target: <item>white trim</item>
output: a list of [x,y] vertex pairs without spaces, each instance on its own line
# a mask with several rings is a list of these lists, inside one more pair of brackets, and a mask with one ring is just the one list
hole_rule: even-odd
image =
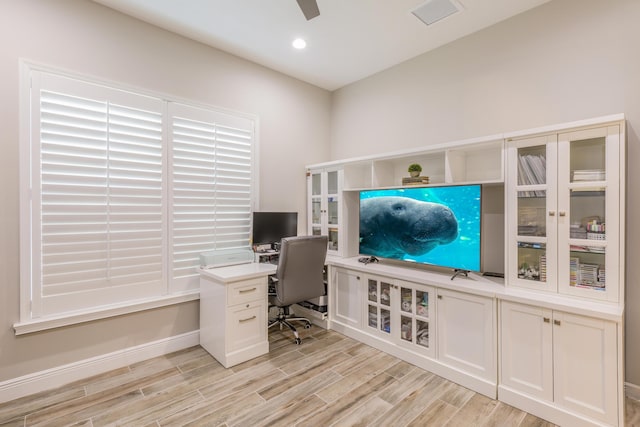
[[640,400],[640,385],[636,385],[628,382],[625,382],[625,396],[636,400]]
[[81,312],[67,313],[63,315],[35,319],[23,322],[15,323],[13,326],[16,336],[76,324],[143,311],[196,300],[199,300],[199,290],[194,290],[186,293],[170,295],[138,301],[132,303],[113,305],[105,308],[93,309]]
[[194,346],[199,344],[199,329],[187,333],[132,347],[72,363],[19,377],[0,383],[0,403],[12,400],[62,386],[71,382],[86,378],[135,363]]

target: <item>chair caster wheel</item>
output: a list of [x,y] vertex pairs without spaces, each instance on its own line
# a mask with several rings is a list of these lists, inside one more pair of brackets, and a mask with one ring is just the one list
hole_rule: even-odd
[[310,329],[311,327],[311,323],[306,323],[304,327],[306,329]]
[[295,342],[296,345],[300,345],[301,343],[301,339],[299,338],[295,338],[294,342]]

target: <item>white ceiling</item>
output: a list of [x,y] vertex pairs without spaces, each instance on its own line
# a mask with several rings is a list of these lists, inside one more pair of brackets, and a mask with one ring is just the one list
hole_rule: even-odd
[[[321,15],[307,22],[295,0],[93,0],[104,5],[147,22],[244,58],[328,90],[334,90],[489,26],[551,0],[456,0],[463,10],[427,27],[410,12],[426,0],[317,0]],[[307,40],[307,48],[301,52],[293,48],[290,43],[296,36]]]

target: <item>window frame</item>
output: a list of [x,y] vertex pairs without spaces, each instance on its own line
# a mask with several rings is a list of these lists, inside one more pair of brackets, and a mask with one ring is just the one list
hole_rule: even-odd
[[[20,143],[19,156],[20,244],[20,320],[13,325],[17,335],[126,314],[199,299],[199,286],[174,286],[172,279],[173,254],[171,247],[173,232],[171,225],[171,186],[169,180],[172,174],[171,144],[173,140],[169,130],[171,104],[179,104],[194,108],[249,121],[253,128],[251,138],[250,212],[259,206],[259,172],[258,168],[259,148],[259,121],[257,115],[238,112],[123,84],[56,68],[21,59],[19,78],[19,139]],[[33,145],[39,145],[39,140],[32,141],[33,129],[31,120],[32,102],[31,85],[33,71],[47,73],[127,92],[160,99],[162,103],[162,125],[163,165],[162,169],[163,223],[162,231],[163,239],[163,290],[161,294],[118,303],[32,318],[32,297],[33,287],[31,281],[35,254],[32,239],[33,218],[32,213],[32,171],[40,169],[40,159],[33,155]]]

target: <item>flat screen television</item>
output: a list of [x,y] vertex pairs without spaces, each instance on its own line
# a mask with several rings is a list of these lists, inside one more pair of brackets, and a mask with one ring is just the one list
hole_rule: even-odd
[[359,210],[359,254],[383,258],[412,262],[469,271],[481,271],[481,200],[482,190],[480,185],[449,186],[372,190],[360,191]]
[[298,216],[297,212],[253,212],[252,225],[252,242],[254,245],[271,244],[279,244],[283,237],[297,236],[297,222]]

